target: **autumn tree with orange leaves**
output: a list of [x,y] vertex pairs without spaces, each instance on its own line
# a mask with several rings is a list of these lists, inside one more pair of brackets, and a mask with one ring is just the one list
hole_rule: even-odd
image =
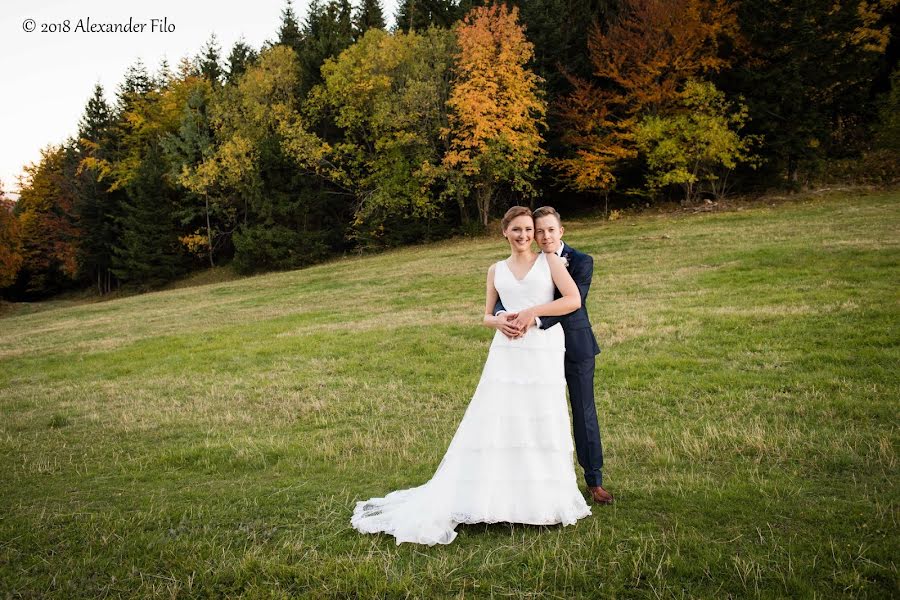
[[619,20],[603,31],[595,22],[588,39],[588,49],[593,72],[593,78],[567,77],[575,89],[560,104],[560,111],[567,128],[562,139],[574,149],[574,155],[551,161],[574,190],[609,192],[616,184],[616,170],[624,160],[637,156],[634,129],[641,117],[662,113],[678,104],[683,85],[690,79],[700,79],[727,66],[727,61],[718,54],[722,40],[737,38],[738,25],[732,8],[721,0],[628,0]]
[[493,198],[500,185],[506,185],[527,196],[537,195],[533,183],[538,165],[544,154],[540,129],[545,126],[546,105],[537,86],[541,79],[525,66],[533,55],[533,46],[526,38],[524,30],[518,21],[518,9],[499,5],[473,8],[456,27],[459,52],[454,81],[447,104],[449,108],[449,128],[445,130],[450,147],[442,163],[455,177],[457,185],[450,184],[451,193],[459,195],[472,188],[481,224],[487,225]]
[[48,291],[58,291],[71,284],[78,276],[77,250],[80,234],[74,209],[74,178],[75,164],[70,147],[50,146],[41,151],[41,160],[25,167],[26,175],[17,204],[15,213],[18,219],[19,243],[22,261],[20,267],[27,275],[27,292],[39,294]]
[[15,202],[6,198],[0,182],[0,288],[8,287],[14,283],[22,261],[19,234],[18,220],[13,213]]

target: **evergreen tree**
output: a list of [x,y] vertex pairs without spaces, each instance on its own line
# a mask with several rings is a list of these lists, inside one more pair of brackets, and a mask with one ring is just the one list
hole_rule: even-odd
[[180,119],[179,131],[166,135],[161,144],[169,166],[169,176],[187,188],[187,192],[179,200],[175,215],[182,226],[186,226],[190,234],[181,238],[195,255],[206,257],[211,267],[215,265],[215,252],[227,242],[225,234],[234,229],[234,211],[214,199],[210,200],[210,189],[199,194],[191,188],[192,177],[196,177],[196,168],[215,152],[214,132],[209,113],[211,89],[205,82],[195,82],[192,87]]
[[232,85],[236,83],[239,77],[246,71],[247,67],[255,61],[257,57],[256,53],[242,38],[235,43],[228,58],[228,69],[226,77],[227,83]]
[[281,16],[282,20],[278,33],[278,39],[277,43],[287,46],[298,52],[301,51],[303,37],[301,33],[297,18],[294,12],[291,0],[287,0],[285,7],[282,11]]
[[299,95],[304,98],[314,86],[322,83],[321,68],[326,59],[336,56],[354,42],[352,8],[348,0],[330,0],[325,6],[317,0],[312,0],[307,18],[304,24],[302,51],[298,54],[300,69]]
[[331,54],[330,57],[336,56],[342,51],[351,45],[355,41],[354,30],[353,8],[349,0],[332,0],[331,4],[335,10],[336,24],[335,37],[336,45],[341,48]]
[[883,95],[879,102],[879,117],[875,125],[875,133],[874,137],[875,147],[900,153],[900,67],[896,67],[893,72],[890,79],[891,85],[890,90]]
[[165,184],[164,178],[166,167],[158,145],[149,145],[133,179],[128,186],[128,197],[124,204],[119,223],[121,234],[114,248],[111,269],[114,275],[124,282],[135,284],[143,290],[174,278],[179,273],[180,249],[176,231],[172,221],[173,205],[170,191]]
[[135,69],[121,86],[120,103],[125,109],[117,111],[113,131],[113,143],[109,158],[98,163],[110,180],[110,192],[116,194],[117,205],[121,208],[114,222],[115,236],[110,271],[120,281],[138,282],[142,285],[151,285],[172,277],[183,255],[178,242],[178,233],[173,215],[177,193],[167,175],[167,168],[160,145],[167,134],[176,130],[187,90],[178,80],[164,90],[149,89],[139,93],[130,91],[143,88],[133,80],[140,79],[140,71]]
[[625,0],[514,0],[511,4],[520,6],[520,17],[529,39],[534,45],[533,71],[545,81],[543,88],[551,99],[572,91],[564,73],[587,78],[592,72],[587,48],[589,29],[596,24],[604,30],[620,11]]
[[195,60],[190,59],[188,56],[183,56],[179,61],[177,69],[177,78],[183,80],[192,76],[199,76],[200,73]]
[[476,4],[481,4],[481,2],[469,2],[461,5],[453,0],[402,0],[395,16],[396,28],[404,32],[412,30],[421,31],[432,25],[439,27],[448,28],[457,20],[461,18],[467,9]]
[[[94,246],[95,241],[91,241],[91,249],[102,253],[95,258],[103,257],[99,288],[102,294],[118,288],[121,282],[113,270],[113,251],[121,236],[122,214],[127,197],[126,189],[118,183],[115,168],[130,159],[129,155],[135,153],[129,142],[132,127],[127,115],[135,110],[145,97],[153,91],[154,85],[142,61],[138,58],[126,71],[124,79],[118,87],[116,104],[109,129],[107,143],[101,146],[102,152],[91,156],[82,156],[82,172],[86,167],[96,172],[97,179],[106,185],[107,201],[102,220],[103,225],[99,231],[104,241],[100,246]],[[186,60],[179,66],[184,69]]]
[[371,28],[385,29],[386,25],[380,0],[362,0],[355,17],[354,24],[354,39],[358,40]]
[[153,81],[141,59],[137,59],[134,64],[130,65],[126,71],[125,77],[123,82],[119,87],[117,95],[117,105],[116,109],[117,115],[121,116],[125,111],[129,110],[135,99],[151,91],[154,87]]
[[220,63],[220,48],[215,33],[213,33],[202,50],[202,53],[198,59],[200,71],[207,80],[215,86],[219,84],[223,75],[223,70]]
[[802,185],[807,176],[816,171],[824,157],[852,154],[868,143],[862,124],[874,117],[875,109],[872,87],[890,36],[891,4],[854,0],[839,2],[788,2],[772,0],[745,0],[738,4],[737,12],[741,30],[748,43],[738,47],[737,67],[723,75],[717,85],[731,95],[744,95],[750,111],[749,130],[764,136],[769,169],[761,174],[768,185],[775,176],[790,185]]
[[101,165],[109,158],[113,121],[112,111],[104,98],[102,87],[98,82],[95,86],[93,95],[88,102],[79,126],[78,139],[76,145],[79,161],[75,190],[76,194],[75,210],[83,232],[79,252],[79,271],[96,285],[100,295],[109,292],[115,285],[110,267],[115,235],[114,223],[119,211],[116,195],[109,192],[109,182],[104,180]]
[[153,84],[156,89],[163,89],[169,86],[173,80],[174,76],[169,66],[167,59],[164,58],[160,61],[160,65],[155,77],[153,79]]

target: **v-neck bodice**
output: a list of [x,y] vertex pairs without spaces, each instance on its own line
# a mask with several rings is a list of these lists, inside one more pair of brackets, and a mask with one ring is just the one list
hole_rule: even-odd
[[531,306],[552,302],[555,290],[546,256],[542,252],[523,278],[518,280],[505,260],[499,262],[494,274],[494,285],[504,306],[508,311],[517,312]]

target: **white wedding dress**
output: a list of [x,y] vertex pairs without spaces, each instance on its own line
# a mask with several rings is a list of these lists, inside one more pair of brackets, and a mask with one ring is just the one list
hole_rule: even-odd
[[[456,538],[455,526],[460,523],[486,523],[507,522],[540,525],[571,524],[592,513],[576,483],[564,378],[564,334],[559,324],[544,331],[534,326],[522,337],[511,341],[497,330],[477,388],[435,475],[423,485],[357,503],[351,519],[352,526],[363,533],[383,532],[395,536],[397,544],[408,542],[431,545],[451,543]],[[515,278],[504,260],[495,264],[494,283],[505,308],[512,312],[553,301],[554,287],[546,257],[542,252],[522,281]]]

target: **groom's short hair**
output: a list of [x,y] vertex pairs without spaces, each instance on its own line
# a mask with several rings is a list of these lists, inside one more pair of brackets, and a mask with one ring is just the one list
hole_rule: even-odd
[[540,218],[553,215],[561,226],[561,218],[559,214],[556,209],[551,206],[542,206],[533,211],[532,215],[534,220],[536,221]]

